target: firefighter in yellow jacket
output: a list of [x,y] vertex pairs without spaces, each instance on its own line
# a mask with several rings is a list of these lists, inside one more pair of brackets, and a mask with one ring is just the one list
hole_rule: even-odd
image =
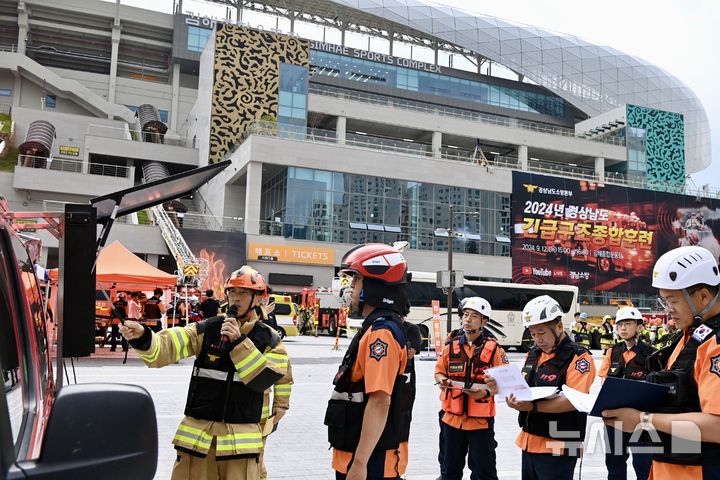
[[[262,276],[250,267],[245,266],[231,274],[224,288],[230,305],[227,316],[218,316],[185,326],[166,329],[156,333],[136,322],[127,321],[120,331],[149,367],[161,367],[191,356],[196,356],[183,418],[173,439],[173,443],[178,454],[172,475],[173,480],[237,479],[244,480],[256,480],[260,478],[263,440],[288,405],[291,380],[287,352],[277,333],[259,320],[261,300],[267,288]],[[275,385],[274,422],[270,422],[268,390]]]

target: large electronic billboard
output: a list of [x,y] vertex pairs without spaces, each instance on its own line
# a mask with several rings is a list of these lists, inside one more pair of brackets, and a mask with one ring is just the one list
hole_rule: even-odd
[[238,232],[227,232],[192,229],[180,229],[181,234],[193,253],[199,258],[207,260],[209,264],[208,276],[201,286],[201,290],[212,289],[217,293],[223,291],[224,284],[232,272],[246,264],[246,237],[244,233]]
[[513,171],[512,213],[514,226],[512,241],[513,282],[539,284],[571,284],[587,290],[652,293],[651,280],[653,266],[659,255],[678,246],[699,245],[711,251],[717,259],[720,255],[720,200],[630,188],[620,186]]

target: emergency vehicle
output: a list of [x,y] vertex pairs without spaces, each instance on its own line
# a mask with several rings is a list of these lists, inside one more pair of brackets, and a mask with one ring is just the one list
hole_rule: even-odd
[[341,296],[341,289],[347,286],[347,282],[344,286],[341,280],[337,278],[333,280],[333,288],[317,288],[313,289],[305,288],[301,291],[300,307],[310,311],[318,330],[326,330],[329,336],[336,336],[338,332],[342,335],[345,331],[346,327],[346,313]]
[[284,295],[270,294],[270,302],[275,304],[274,314],[278,325],[278,331],[283,339],[286,336],[299,336],[298,323],[298,314],[296,306],[292,301],[292,297],[288,295]]
[[[158,448],[157,421],[152,396],[144,389],[134,385],[85,383],[66,385],[63,370],[64,359],[75,349],[93,348],[95,264],[98,249],[103,247],[115,218],[144,209],[195,190],[231,163],[226,161],[94,199],[88,204],[66,204],[64,212],[12,212],[4,198],[0,195],[0,369],[3,373],[4,387],[0,393],[0,479],[86,480],[104,478],[152,479],[156,473]],[[48,323],[47,304],[40,289],[34,266],[40,258],[41,240],[24,235],[23,230],[45,229],[59,240],[60,262],[57,302],[53,325]],[[120,413],[133,421],[117,422],[108,429],[108,412]],[[55,369],[51,357],[53,348],[56,352]],[[98,224],[104,227],[98,239]],[[28,219],[38,219],[33,223],[21,223]],[[84,301],[76,305],[72,300],[80,298]]]
[[[3,373],[4,387],[0,393],[0,479],[92,479],[105,477],[109,471],[124,478],[152,479],[155,473],[157,461],[157,427],[153,402],[148,392],[137,386],[114,384],[89,384],[63,385],[59,373],[63,368],[54,369],[51,354],[53,325],[48,323],[47,308],[33,268],[40,252],[39,241],[24,235],[14,223],[14,219],[26,217],[24,212],[11,212],[0,196],[0,328],[0,367]],[[59,227],[54,232],[62,244],[63,214],[47,214],[28,212],[35,218],[48,218]],[[123,412],[133,418],[133,422],[119,422],[110,429],[106,428],[108,411]],[[72,279],[66,282],[61,272],[60,292],[68,295],[74,287]],[[62,343],[62,312],[56,310],[55,321],[58,327],[58,346]],[[91,249],[87,255],[96,256]],[[35,228],[47,227],[35,224]]]

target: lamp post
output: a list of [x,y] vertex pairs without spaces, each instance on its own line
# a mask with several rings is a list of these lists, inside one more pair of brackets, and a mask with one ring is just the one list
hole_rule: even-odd
[[451,326],[452,310],[452,301],[454,284],[453,265],[453,237],[455,232],[452,229],[454,217],[454,206],[451,202],[449,205],[448,240],[448,260],[449,282],[449,286],[447,296],[447,326],[446,333],[449,334],[452,330]]
[[[475,216],[479,216],[479,212],[475,211],[454,211],[455,206],[451,203],[448,207],[449,215],[447,232],[448,238],[448,262],[449,284],[447,295],[447,318],[446,322],[447,334],[452,330],[452,308],[453,290],[455,286],[453,270],[453,239],[459,232],[453,231],[453,222],[455,215],[464,214],[469,214]],[[437,230],[441,231],[444,229],[437,229]]]

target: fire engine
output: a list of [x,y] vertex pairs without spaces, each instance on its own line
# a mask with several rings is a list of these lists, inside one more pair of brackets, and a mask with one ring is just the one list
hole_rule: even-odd
[[340,294],[339,279],[333,282],[338,288],[318,288],[312,289],[308,288],[304,288],[301,293],[301,300],[300,305],[303,310],[310,313],[318,330],[327,330],[328,336],[337,336],[339,327],[341,335],[345,331],[347,315],[347,311],[343,304]]
[[[152,479],[156,473],[158,447],[157,420],[152,396],[142,387],[120,384],[66,384],[63,365],[66,357],[88,356],[94,351],[95,287],[97,251],[104,246],[114,219],[189,193],[205,183],[231,163],[225,161],[91,200],[90,204],[66,204],[64,212],[12,212],[5,199],[0,195],[0,361],[5,386],[0,395],[0,478],[11,480],[42,479],[47,480],[113,478]],[[43,228],[58,239],[60,268],[57,290],[57,309],[54,315],[55,337],[49,324],[47,300],[40,289],[34,266],[39,259],[42,246],[39,239],[30,237],[24,232]],[[107,429],[108,412],[124,412],[133,422],[118,422]],[[98,225],[103,227],[98,238]]]

